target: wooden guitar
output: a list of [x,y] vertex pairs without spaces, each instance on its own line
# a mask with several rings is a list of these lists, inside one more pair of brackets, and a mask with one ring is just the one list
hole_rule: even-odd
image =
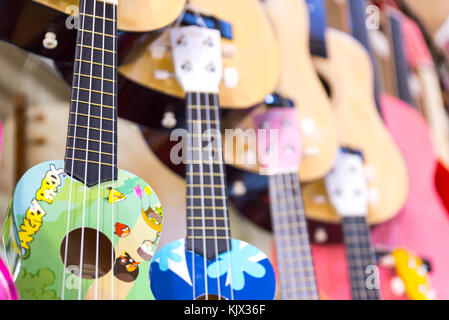
[[163,224],[162,208],[158,197],[149,185],[140,178],[117,167],[117,109],[116,104],[117,88],[116,84],[117,74],[116,69],[117,1],[82,0],[81,5],[81,28],[78,33],[74,78],[64,161],[50,161],[39,164],[28,170],[20,180],[15,189],[4,228],[3,237],[8,260],[12,271],[16,276],[16,284],[21,298],[28,299],[147,299],[152,297],[148,281],[150,262],[158,244]]
[[[279,80],[280,72],[280,57],[278,45],[275,36],[258,0],[231,0],[227,1],[213,0],[191,0],[188,7],[198,15],[196,19],[201,21],[201,17],[215,18],[228,24],[232,30],[231,39],[222,39],[222,43],[224,71],[224,80],[221,85],[219,95],[222,106],[234,108],[245,108],[254,106],[262,102],[265,96],[274,90]],[[119,69],[119,73],[131,82],[121,85],[122,96],[134,107],[128,109],[122,108],[119,116],[153,127],[161,127],[162,116],[164,112],[173,112],[178,125],[182,128],[184,116],[182,100],[184,96],[182,88],[172,75],[174,70],[171,48],[169,42],[170,27],[163,33],[154,37],[148,37],[132,48]],[[147,105],[148,101],[156,101],[158,108],[153,107],[149,109]],[[161,109],[162,113],[154,116],[155,109]],[[141,116],[148,113],[148,117]],[[173,98],[168,100],[167,95]],[[160,93],[164,94],[161,98]]]
[[[328,49],[328,59],[316,58],[315,65],[318,71],[325,79],[329,85],[336,118],[342,145],[359,150],[364,154],[364,163],[368,179],[369,197],[369,212],[367,218],[370,224],[378,224],[387,221],[396,215],[403,206],[408,192],[408,182],[407,171],[400,151],[384,125],[376,109],[374,90],[374,77],[370,57],[362,46],[354,39],[345,33],[332,29],[327,29],[326,42]],[[323,180],[303,186],[305,205],[309,219],[331,223],[336,223],[340,220],[327,198]],[[384,154],[389,154],[387,159]]]
[[[156,299],[230,300],[239,299],[273,299],[275,294],[275,281],[273,269],[265,254],[246,242],[231,239],[222,151],[220,115],[218,99],[219,85],[222,75],[220,31],[194,26],[189,26],[170,30],[170,39],[177,78],[186,94],[186,115],[187,131],[178,134],[187,140],[182,144],[182,160],[186,165],[187,223],[187,237],[173,242],[165,246],[156,253],[150,268],[151,289]],[[172,157],[179,153],[178,149]]]
[[[281,80],[277,90],[279,94],[294,101],[296,107],[297,117],[300,124],[300,131],[303,150],[302,160],[299,166],[299,174],[301,181],[312,181],[322,177],[330,170],[334,162],[339,143],[336,123],[331,104],[314,68],[310,52],[309,37],[309,21],[306,3],[302,1],[292,0],[266,0],[263,5],[273,26],[281,48],[282,66]],[[249,141],[243,137],[237,138],[232,145],[225,143],[225,162],[242,170],[259,173],[259,164],[240,163],[238,153],[233,150],[234,144],[239,152],[247,155],[251,154],[255,155],[258,151],[249,149]],[[244,130],[253,129],[253,115],[262,111],[266,108],[263,105],[244,118],[228,117],[231,119],[224,119],[225,126]]]

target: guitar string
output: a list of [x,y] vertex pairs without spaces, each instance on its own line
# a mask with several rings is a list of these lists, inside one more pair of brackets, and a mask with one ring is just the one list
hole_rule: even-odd
[[[115,119],[112,122],[113,139],[112,158],[112,162],[114,166],[111,166],[111,174],[112,178],[111,185],[112,190],[115,188],[115,164],[117,163],[117,156],[116,151],[118,139],[117,132],[118,132],[117,115],[116,113],[117,109],[117,98],[118,97],[114,96],[112,106],[113,104],[112,113],[112,119]],[[118,0],[117,3],[113,4],[113,19],[114,23],[113,30],[113,47],[112,51],[115,52],[112,56],[112,64],[113,68],[112,73],[112,81],[113,92],[116,96],[118,91],[117,84],[117,68],[116,66],[117,62],[116,57],[117,53],[116,43],[117,45],[117,20]],[[114,286],[115,283],[114,278],[114,257],[115,253],[114,242],[115,214],[115,210],[116,204],[114,201],[111,205],[111,273],[111,300],[115,300],[114,299],[118,292],[113,291],[119,289]]]
[[[67,222],[65,243],[64,262],[63,272],[62,287],[61,299],[65,300],[66,274],[68,253],[69,249],[69,239],[70,221],[71,213],[72,191],[73,178],[75,153],[76,140],[77,126],[77,121],[79,117],[75,116],[75,122],[73,138],[73,144],[71,164],[70,178],[69,199],[67,214]],[[81,18],[82,20],[82,30],[77,30],[80,35],[80,41],[82,44],[84,39],[85,21],[85,17],[80,15],[79,16],[78,24]],[[75,104],[76,114],[78,114],[79,101],[79,88],[76,92],[77,98]],[[80,9],[83,3],[83,12],[87,11],[86,10],[86,0],[80,0]],[[78,76],[77,87],[80,87],[81,76]],[[77,48],[77,51],[81,58],[82,48]],[[78,74],[81,74],[81,62],[77,62],[79,63]],[[69,116],[69,124],[70,122],[71,114]],[[70,132],[70,126],[67,131]],[[80,276],[82,274],[77,274]]]
[[[97,212],[97,219],[96,242],[96,246],[95,269],[95,300],[98,300],[98,276],[99,242],[100,218],[101,194],[101,174],[102,152],[102,143],[100,142],[99,145],[98,177]],[[103,2],[103,23],[102,46],[102,63],[101,78],[104,79],[105,63],[105,50],[106,16],[106,4],[107,3]],[[101,85],[100,104],[100,127],[99,134],[100,134],[99,141],[103,141],[102,140],[103,119],[103,99],[104,85],[103,81],[100,81]],[[92,34],[93,40],[95,37],[95,33]],[[110,239],[113,241],[113,238]],[[103,295],[103,289],[102,292]]]
[[[231,239],[230,230],[228,222],[229,216],[227,205],[227,201],[225,185],[225,180],[224,176],[225,174],[223,168],[223,152],[218,152],[219,161],[220,181],[221,185],[220,189],[224,200],[224,204],[223,206],[226,214],[226,218],[224,220],[225,226],[225,230],[227,230],[227,236],[228,238],[226,242],[226,247],[229,254],[228,265],[228,271],[230,283],[231,300],[234,300],[233,280],[232,273],[232,266],[234,265],[232,262],[232,257],[230,245],[231,245]],[[214,110],[215,116],[214,114],[215,119],[220,119],[219,106],[218,98],[218,94],[213,94],[214,102]],[[221,147],[220,149],[223,149],[221,137],[221,123],[218,130],[220,134],[218,142]]]
[[[213,214],[214,233],[215,253],[215,262],[217,266],[217,276],[220,275],[220,270],[218,260],[219,249],[218,249],[217,218],[215,207],[215,186],[214,167],[213,147],[213,143],[211,143],[208,156],[210,162],[209,164],[209,168],[211,191],[211,203]],[[207,131],[208,129],[210,139],[212,140],[211,116],[211,112],[209,104],[209,94],[205,93],[206,109],[206,113]],[[221,296],[220,277],[218,276],[217,277],[218,300],[221,300]],[[218,131],[215,127],[215,132],[218,136]],[[218,139],[222,138],[219,135],[217,138]],[[221,150],[217,151],[221,153]],[[219,119],[215,119],[216,121]]]
[[[90,64],[89,90],[88,97],[87,131],[86,135],[87,139],[86,142],[86,152],[84,170],[83,202],[82,218],[81,235],[80,258],[80,262],[79,266],[80,270],[79,284],[78,295],[78,300],[81,300],[82,288],[83,283],[82,280],[84,257],[85,216],[86,216],[86,198],[88,192],[87,183],[88,162],[88,158],[90,125],[90,119],[92,95],[92,89],[93,63]],[[93,2],[93,15],[92,29],[95,33],[96,15],[96,7],[97,1],[95,0]],[[94,36],[92,36],[91,47],[91,62],[93,62],[94,58]]]
[[[207,257],[206,259],[207,249],[206,233],[205,224],[205,215],[204,192],[203,169],[202,162],[203,164],[202,152],[198,152],[199,157],[200,181],[200,191],[201,211],[202,219],[201,219],[203,230],[203,263],[204,273],[203,275],[206,299],[207,301],[209,296],[208,292],[207,269]],[[198,145],[200,149],[202,149],[201,126],[201,121],[197,121],[197,135]],[[200,92],[196,92],[196,105],[201,104]],[[197,120],[201,120],[201,108],[197,108]]]
[[[195,248],[194,229],[195,225],[194,204],[194,198],[190,198],[189,203],[190,201],[190,210],[189,208],[191,218],[187,225],[192,227],[187,233],[188,236],[191,232],[191,240],[192,254],[191,252],[192,260],[192,274],[193,272],[192,281],[193,286],[192,289],[192,300],[196,300],[196,282],[195,253]],[[193,173],[193,158],[192,154],[193,152],[192,148],[193,136],[193,121],[187,121],[188,125],[188,133],[190,137],[188,140],[188,144],[187,148],[188,152],[187,167],[189,167],[189,172]],[[192,98],[192,94],[187,92],[187,119],[193,120],[193,114],[192,107],[193,109]],[[193,174],[188,175],[190,195],[194,195],[193,186]]]

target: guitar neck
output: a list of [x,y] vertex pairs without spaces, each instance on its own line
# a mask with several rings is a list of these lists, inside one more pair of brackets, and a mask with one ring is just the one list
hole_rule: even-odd
[[186,243],[187,249],[210,259],[216,258],[219,254],[230,250],[230,236],[229,219],[227,207],[226,185],[222,153],[222,141],[220,127],[220,112],[217,94],[192,92],[187,93],[186,104],[188,137],[187,142],[186,177],[187,193],[187,236]]
[[380,300],[380,292],[375,282],[378,281],[376,271],[377,266],[375,252],[371,240],[370,229],[365,217],[344,217],[342,220],[344,240],[349,269],[352,297],[355,300]]
[[308,235],[306,217],[305,217],[299,179],[297,173],[271,175],[269,178],[269,184],[272,224],[277,248],[277,260],[279,271],[282,298],[293,300],[315,300],[319,299]]
[[65,159],[65,173],[89,186],[93,186],[101,182],[117,179],[117,71],[116,67],[117,61],[117,20],[117,5],[101,1],[89,0],[80,0],[80,6],[79,27],[77,37],[71,100]]

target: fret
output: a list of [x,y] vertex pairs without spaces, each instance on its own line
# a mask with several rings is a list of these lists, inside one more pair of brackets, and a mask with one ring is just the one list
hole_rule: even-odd
[[232,239],[228,236],[193,236],[189,235],[188,234],[187,239],[193,239],[204,240],[202,239],[211,240],[228,240]]
[[190,220],[221,220],[227,220],[228,218],[227,216],[223,217],[206,216],[204,217],[192,216],[188,216],[187,219]]
[[190,210],[200,209],[209,210],[222,211],[227,210],[227,207],[222,207],[214,206],[216,207],[210,206],[187,206],[187,209]]
[[77,100],[75,99],[71,99],[72,102],[86,104],[92,106],[93,106],[115,109],[115,108],[116,107],[112,106],[101,104],[90,102]]
[[79,76],[84,77],[91,78],[103,81],[111,82],[115,83],[116,81],[117,80],[113,80],[100,77],[93,76],[84,74],[80,74],[75,72],[74,75],[75,76]]
[[68,146],[70,147],[67,147],[67,149],[72,150],[87,152],[96,153],[109,156],[115,156],[111,153],[103,152],[103,151],[89,150],[86,151],[85,149],[72,147]]
[[[224,174],[223,173],[211,172],[209,173],[205,173],[205,175],[209,176],[211,175],[215,177],[224,177]],[[196,172],[187,172],[186,175],[189,176],[200,176],[200,173]]]
[[76,44],[76,46],[84,48],[88,48],[89,49],[102,51],[111,53],[116,54],[116,52],[112,50],[108,50],[104,48],[99,48],[87,45],[80,44]]
[[227,227],[215,227],[205,226],[206,227],[199,226],[195,226],[193,227],[191,226],[186,227],[189,229],[198,230],[224,230],[228,231],[230,229]]
[[74,158],[66,157],[67,160],[71,160],[81,162],[85,162],[89,163],[98,164],[114,167],[115,165],[113,164],[101,162],[88,160],[84,159],[78,159]]
[[188,160],[187,159],[186,164],[216,164],[221,165],[224,163],[221,161],[214,161],[208,160],[204,159],[206,160]]
[[77,86],[73,87],[73,89],[88,91],[90,92],[102,94],[106,95],[115,96],[115,94],[114,93],[110,93],[102,91],[92,89],[76,87]]
[[115,119],[102,117],[98,116],[85,114],[71,111],[70,114],[73,115],[78,116],[89,117],[97,119],[109,121],[113,122],[117,121]]
[[85,126],[81,125],[78,125],[72,124],[70,122],[69,126],[73,127],[82,128],[86,129],[95,130],[111,133],[115,133],[114,131],[103,129],[92,127]]
[[115,67],[111,65],[100,63],[92,61],[84,60],[77,58],[74,60],[77,62],[88,64],[92,64],[97,66],[101,66],[103,68],[110,68],[114,69]]
[[78,30],[84,33],[88,33],[101,36],[109,37],[115,39],[116,37],[116,35],[106,34],[107,33],[102,33],[95,31],[85,29],[81,28],[78,29]]
[[95,16],[91,14],[80,12],[80,15],[93,18],[98,19],[114,22],[118,21],[117,20],[105,17],[99,16]]
[[222,189],[226,187],[223,185],[219,185],[203,184],[205,185],[197,184],[187,184],[187,187],[202,188],[218,188]]
[[114,142],[102,141],[94,139],[84,138],[86,137],[80,137],[68,136],[68,138],[80,140],[89,141],[105,144],[114,145],[116,144]]

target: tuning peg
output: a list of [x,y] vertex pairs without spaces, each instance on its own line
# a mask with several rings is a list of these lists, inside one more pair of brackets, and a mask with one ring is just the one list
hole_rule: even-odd
[[235,181],[232,187],[232,193],[236,196],[241,197],[245,195],[246,195],[247,191],[246,187],[243,181],[239,180],[237,181]]
[[43,43],[44,48],[51,50],[56,48],[58,44],[58,42],[56,38],[56,34],[53,32],[48,32],[45,34],[45,38],[44,38],[42,43]]
[[175,127],[177,123],[174,112],[168,111],[166,112],[165,112],[161,121],[161,123],[164,128],[170,129]]
[[397,276],[396,276],[391,279],[390,286],[391,290],[395,295],[400,296],[404,295],[406,290],[405,285],[401,278]]
[[237,69],[230,67],[224,69],[223,77],[224,83],[227,88],[233,88],[237,87],[239,80],[239,74],[237,70]]

